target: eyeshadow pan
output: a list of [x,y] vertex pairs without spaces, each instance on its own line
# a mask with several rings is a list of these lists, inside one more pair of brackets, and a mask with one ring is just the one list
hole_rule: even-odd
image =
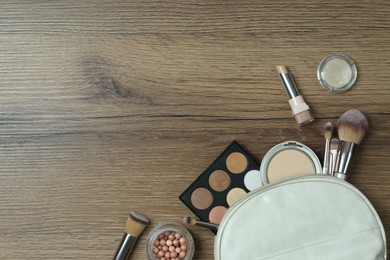
[[214,206],[216,207],[212,208],[209,214],[209,222],[215,224],[220,224],[223,217],[227,210],[227,208],[223,206]]
[[206,209],[211,205],[213,198],[211,193],[208,189],[201,187],[193,191],[191,195],[191,202],[194,207],[200,210],[202,210]]
[[236,188],[231,189],[228,193],[226,199],[229,206],[231,206],[236,202],[242,197],[246,194],[246,191],[241,188],[236,187]]
[[221,192],[227,189],[230,184],[231,181],[229,176],[225,171],[221,170],[214,170],[209,177],[209,184],[210,186],[214,191]]
[[235,173],[233,174],[238,174],[242,173],[246,169],[248,165],[248,161],[247,159],[242,153],[238,152],[234,152],[230,154],[229,155],[226,160],[226,166],[230,172]]
[[258,170],[252,170],[248,172],[247,172],[244,178],[244,184],[246,188],[250,191],[262,186],[263,185],[261,179],[260,171]]

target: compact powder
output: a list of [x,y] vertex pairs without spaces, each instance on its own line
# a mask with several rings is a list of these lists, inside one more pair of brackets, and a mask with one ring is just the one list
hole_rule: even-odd
[[260,169],[261,180],[264,185],[296,176],[312,174],[318,174],[322,173],[322,165],[316,154],[310,148],[303,144],[295,141],[287,141],[276,145],[269,150],[264,157]]
[[198,209],[203,210],[209,207],[211,204],[213,200],[212,194],[211,193],[208,189],[201,187],[193,191],[191,195],[191,202],[194,207]]
[[231,206],[236,202],[242,197],[246,194],[246,191],[241,188],[237,188],[239,187],[235,188],[234,188],[229,191],[226,198],[228,205]]
[[299,175],[308,174],[312,174],[316,172],[316,170],[311,159],[307,155],[301,151],[294,149],[287,149],[279,152],[273,156],[269,163],[267,171],[267,178],[270,183],[290,177]]
[[243,172],[247,168],[248,164],[248,161],[246,157],[242,153],[238,152],[234,152],[230,154],[229,155],[226,160],[226,165],[229,171],[235,174],[239,174]]
[[215,224],[220,224],[223,217],[227,210],[227,208],[223,206],[214,206],[216,207],[212,208],[209,214],[209,222]]
[[210,186],[214,191],[221,192],[225,190],[229,187],[231,181],[229,176],[225,171],[221,170],[214,170],[209,177],[209,184]]
[[248,172],[247,172],[244,178],[244,184],[246,188],[250,191],[262,186],[261,176],[260,175],[260,171],[256,170],[252,170]]
[[344,92],[351,88],[355,82],[357,75],[357,71],[356,66],[351,58],[343,54],[331,54],[322,60],[319,65],[317,71],[317,76],[320,83],[326,89],[331,92],[339,93]]

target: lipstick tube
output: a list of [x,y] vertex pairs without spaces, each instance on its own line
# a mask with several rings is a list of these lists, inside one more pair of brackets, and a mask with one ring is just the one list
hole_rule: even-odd
[[310,122],[314,120],[314,119],[310,111],[310,107],[306,103],[303,97],[299,92],[296,86],[292,77],[285,66],[276,66],[280,78],[289,98],[289,102],[292,112],[292,116],[295,117],[296,122],[301,126]]

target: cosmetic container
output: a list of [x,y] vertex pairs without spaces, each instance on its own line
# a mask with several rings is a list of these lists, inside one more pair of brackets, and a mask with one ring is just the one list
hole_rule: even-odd
[[[181,238],[175,238],[179,240],[184,237],[186,248],[185,252],[185,257],[180,259],[186,260],[190,260],[194,257],[195,248],[194,241],[189,231],[182,225],[178,223],[169,221],[165,222],[159,224],[149,233],[146,244],[147,244],[146,252],[148,260],[156,260],[162,258],[157,255],[158,253],[153,251],[156,246],[156,241],[161,241],[159,238],[160,235],[175,234],[179,234]],[[178,258],[180,253],[181,252],[177,252]],[[166,252],[170,252],[169,250]],[[172,258],[167,258],[170,259]]]
[[282,66],[276,66],[276,68],[279,73],[280,80],[281,80],[284,87],[289,98],[289,104],[291,108],[292,113],[297,123],[301,126],[315,120],[310,111],[310,107],[306,103],[303,97],[299,92],[291,75],[288,71],[286,67]]

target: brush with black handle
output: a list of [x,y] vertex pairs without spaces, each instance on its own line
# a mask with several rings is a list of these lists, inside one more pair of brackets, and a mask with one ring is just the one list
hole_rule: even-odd
[[187,224],[200,226],[203,227],[217,230],[219,227],[219,225],[207,222],[201,221],[191,217],[186,216],[186,217],[183,218],[183,223]]

